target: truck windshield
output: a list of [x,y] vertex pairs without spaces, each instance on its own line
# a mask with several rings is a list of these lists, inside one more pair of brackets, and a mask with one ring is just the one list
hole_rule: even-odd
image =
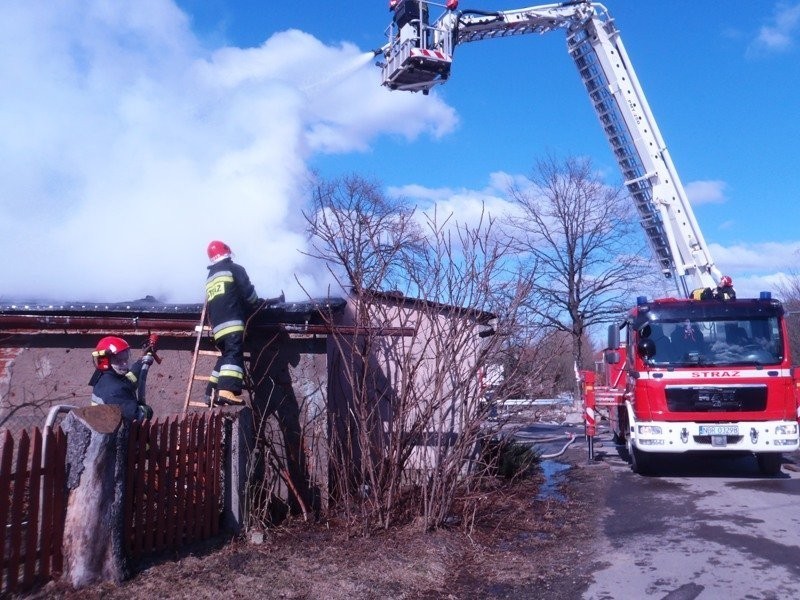
[[770,365],[781,364],[783,357],[783,348],[778,317],[759,316],[750,318],[742,317],[732,319],[711,318],[649,321],[638,329],[639,340],[652,340],[645,361],[654,366],[676,367],[701,365],[718,366]]

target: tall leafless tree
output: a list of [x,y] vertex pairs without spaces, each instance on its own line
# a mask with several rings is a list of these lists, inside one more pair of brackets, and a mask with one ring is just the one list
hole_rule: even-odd
[[640,232],[632,204],[623,188],[608,186],[595,171],[590,160],[577,158],[560,159],[551,155],[538,161],[527,186],[514,185],[509,192],[517,208],[507,219],[509,235],[521,260],[537,264],[537,276],[532,282],[527,309],[532,319],[549,328],[569,333],[572,338],[572,357],[577,368],[584,368],[586,334],[591,327],[611,321],[621,313],[629,302],[635,286],[652,280],[653,271],[644,239]]
[[414,218],[414,209],[406,206],[400,201],[387,197],[377,183],[355,174],[331,180],[321,180],[312,188],[312,209],[304,213],[311,241],[310,256],[323,260],[340,277],[340,270],[344,271],[343,283],[352,287],[355,292],[372,289],[403,288],[405,279],[402,268],[418,245],[421,235],[420,229]]
[[783,282],[776,288],[784,305],[787,315],[787,321],[789,333],[789,338],[794,364],[800,364],[800,272],[794,271],[790,271]]
[[[356,176],[321,183],[316,191],[314,212],[306,215],[314,255],[329,262],[332,274],[343,273],[342,286],[349,286],[355,333],[333,336],[336,375],[332,388],[346,398],[345,406],[331,409],[331,437],[332,477],[337,506],[353,527],[385,527],[407,518],[420,519],[425,528],[438,528],[452,512],[458,490],[470,489],[481,473],[481,444],[496,431],[487,422],[489,407],[483,398],[481,373],[502,346],[502,337],[491,335],[487,322],[499,310],[503,328],[514,329],[516,311],[529,289],[508,278],[504,269],[506,248],[493,233],[494,224],[488,217],[475,226],[458,225],[451,217],[416,214],[401,203],[386,199],[377,185]],[[384,334],[391,329],[404,331],[399,337]]]

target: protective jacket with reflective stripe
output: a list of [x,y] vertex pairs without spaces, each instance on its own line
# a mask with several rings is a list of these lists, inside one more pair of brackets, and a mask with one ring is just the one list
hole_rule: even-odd
[[121,375],[112,370],[101,371],[96,369],[89,383],[93,387],[92,394],[92,404],[107,404],[120,406],[123,418],[131,420],[136,419],[138,406],[137,387],[138,377],[141,371],[142,365],[141,361],[136,361],[126,375]]
[[215,341],[230,333],[244,331],[245,320],[258,309],[260,303],[256,292],[244,268],[233,262],[230,258],[226,258],[209,266],[209,273],[206,284],[207,310]]

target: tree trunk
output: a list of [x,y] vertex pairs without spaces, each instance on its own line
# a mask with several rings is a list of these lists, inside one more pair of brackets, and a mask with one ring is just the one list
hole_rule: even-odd
[[97,405],[73,410],[65,419],[62,425],[68,440],[67,457],[69,494],[67,504],[64,540],[65,578],[76,589],[98,582],[109,581],[119,583],[128,576],[127,563],[123,544],[125,473],[129,424],[122,419],[119,407],[112,405]]

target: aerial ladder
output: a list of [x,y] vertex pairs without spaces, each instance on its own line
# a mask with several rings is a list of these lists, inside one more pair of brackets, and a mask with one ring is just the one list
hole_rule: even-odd
[[[673,280],[679,295],[687,298],[693,288],[715,288],[721,277],[695,218],[687,196],[613,20],[603,4],[582,0],[502,11],[458,10],[457,0],[448,0],[446,4],[421,0],[390,0],[394,18],[387,30],[388,43],[374,52],[381,55],[382,83],[391,90],[421,91],[425,95],[435,86],[445,83],[450,76],[454,51],[458,45],[482,40],[530,34],[544,34],[559,30],[565,32],[568,51],[576,65],[622,173],[625,185],[635,203],[643,229],[663,274]],[[442,13],[435,19],[431,19],[431,12],[437,8]]]

